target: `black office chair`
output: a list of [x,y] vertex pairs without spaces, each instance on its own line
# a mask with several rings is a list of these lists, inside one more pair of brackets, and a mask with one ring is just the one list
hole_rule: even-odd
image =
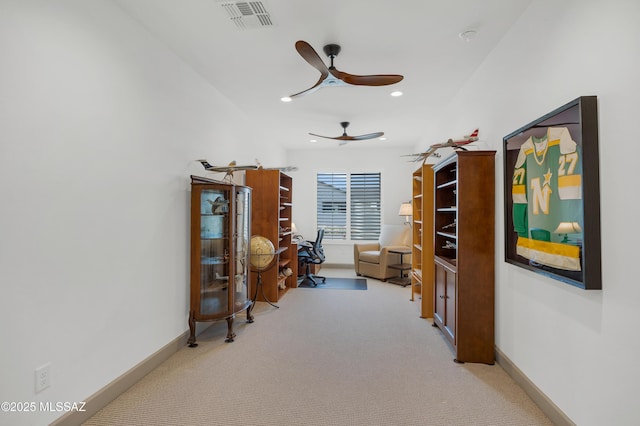
[[324,229],[318,229],[316,240],[314,242],[304,241],[299,244],[298,255],[299,261],[305,264],[305,273],[300,283],[303,283],[308,280],[310,285],[314,287],[318,285],[317,279],[321,279],[324,284],[326,281],[326,277],[318,276],[311,273],[311,264],[321,264],[325,261],[325,257],[322,245],[322,241],[324,234]]

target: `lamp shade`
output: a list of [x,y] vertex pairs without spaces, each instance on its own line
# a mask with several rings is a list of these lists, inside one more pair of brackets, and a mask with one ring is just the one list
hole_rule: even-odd
[[401,204],[398,215],[403,216],[411,216],[412,214],[412,206],[410,202],[406,202]]
[[578,222],[560,222],[560,223],[557,228],[553,231],[554,233],[563,234],[578,233],[582,232],[582,229]]

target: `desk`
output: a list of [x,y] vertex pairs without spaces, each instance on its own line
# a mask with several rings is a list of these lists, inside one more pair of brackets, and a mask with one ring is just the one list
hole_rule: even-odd
[[400,285],[405,287],[411,284],[411,280],[408,275],[404,271],[411,271],[412,265],[408,263],[404,263],[403,256],[413,252],[409,249],[396,249],[394,250],[389,250],[389,253],[398,254],[400,255],[400,263],[396,264],[388,265],[389,268],[396,269],[400,271],[400,275],[401,276],[389,279],[388,282]]

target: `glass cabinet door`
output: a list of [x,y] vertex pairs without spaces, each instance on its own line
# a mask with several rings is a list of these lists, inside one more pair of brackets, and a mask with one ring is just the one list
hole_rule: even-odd
[[202,189],[200,198],[200,315],[214,315],[229,311],[230,304],[229,287],[231,269],[229,261],[231,247],[228,232],[230,208],[230,191],[222,189]]
[[251,188],[191,175],[191,255],[189,330],[188,346],[196,347],[196,323],[202,321],[227,320],[227,331],[226,342],[232,342],[236,335],[232,328],[236,313],[246,310],[247,322],[254,322],[251,313],[252,302],[248,291],[251,224]]
[[234,312],[245,308],[250,301],[250,297],[248,289],[249,269],[250,220],[251,214],[250,193],[246,188],[236,189],[235,228],[235,284],[234,288],[235,294],[235,301]]

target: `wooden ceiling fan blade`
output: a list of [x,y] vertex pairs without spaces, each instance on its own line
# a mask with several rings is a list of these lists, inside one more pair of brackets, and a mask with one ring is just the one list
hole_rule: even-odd
[[348,122],[342,122],[340,123],[343,128],[343,134],[337,137],[332,137],[320,135],[312,133],[309,133],[310,135],[328,139],[331,139],[340,141],[339,145],[343,145],[350,141],[364,140],[378,138],[384,135],[384,132],[376,132],[368,134],[353,136],[347,135],[346,130],[350,123]]
[[355,136],[350,137],[352,141],[353,140],[365,140],[378,138],[384,135],[384,132],[377,132],[373,133]]
[[329,70],[324,62],[314,49],[305,41],[300,40],[295,43],[295,47],[298,52],[303,58],[307,62],[312,66],[318,70],[323,76],[325,78],[328,76]]
[[355,85],[378,86],[391,85],[399,82],[403,80],[403,76],[401,75],[386,74],[378,75],[354,75],[334,69],[329,70],[333,76],[349,84]]
[[403,75],[374,75],[362,76],[350,75],[346,78],[342,80],[346,82],[346,83],[354,85],[379,86],[391,85],[399,82],[403,80]]
[[343,141],[348,141],[355,140],[352,136],[346,135],[344,134],[340,136],[334,137],[320,135],[312,133],[309,133],[310,135],[323,138],[328,139]]
[[292,98],[312,93],[316,91],[321,88],[326,77],[326,76],[322,75],[315,85],[310,88],[295,94],[290,95],[289,97]]
[[331,139],[336,139],[338,138],[328,136],[318,135],[320,134],[309,133],[310,135],[322,138]]

